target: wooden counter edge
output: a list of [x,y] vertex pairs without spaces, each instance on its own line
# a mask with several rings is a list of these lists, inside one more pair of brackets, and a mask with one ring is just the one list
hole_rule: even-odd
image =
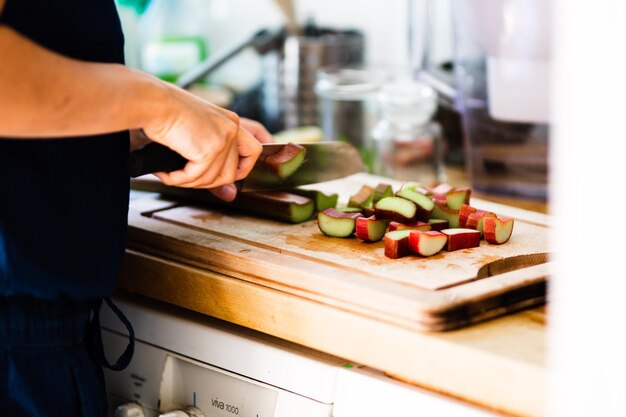
[[[405,380],[494,410],[521,416],[539,417],[546,415],[546,369],[532,361],[516,360],[510,356],[493,351],[476,349],[444,334],[422,333],[395,326],[245,281],[128,250],[120,280],[120,288],[237,324],[311,348],[381,370]],[[498,326],[514,326],[516,318],[512,316],[498,320]],[[502,349],[516,347],[503,344]]]

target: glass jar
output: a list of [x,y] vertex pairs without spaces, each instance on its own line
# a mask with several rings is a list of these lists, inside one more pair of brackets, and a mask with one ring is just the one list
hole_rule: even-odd
[[421,82],[408,80],[387,85],[382,88],[377,97],[381,113],[381,118],[372,131],[372,137],[375,145],[373,171],[377,174],[407,181],[415,181],[428,185],[434,185],[445,181],[445,171],[443,163],[444,147],[440,125],[432,120],[437,106],[437,94],[431,87]]
[[388,80],[389,76],[386,72],[372,69],[358,68],[325,68],[318,71],[315,92],[318,97],[320,121],[326,139],[348,142],[358,149],[367,167],[373,168],[373,160],[371,134],[372,129],[376,122],[377,114],[376,95],[382,85]]

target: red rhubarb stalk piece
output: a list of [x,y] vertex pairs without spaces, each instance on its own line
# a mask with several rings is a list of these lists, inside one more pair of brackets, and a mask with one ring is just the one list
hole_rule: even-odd
[[461,228],[465,228],[466,226],[467,221],[470,215],[478,210],[478,209],[472,207],[467,204],[462,204],[459,210],[459,227]]
[[483,232],[483,222],[485,218],[496,217],[495,213],[490,212],[482,210],[478,210],[472,214],[468,217],[465,228],[474,229],[479,231],[482,238]]
[[454,210],[459,210],[463,204],[469,204],[471,193],[471,189],[466,187],[461,188],[456,188],[448,193],[446,196],[446,203],[445,201],[446,206]]
[[514,219],[510,218],[498,218],[488,217],[483,220],[484,232],[484,236],[486,241],[492,244],[502,244],[507,242],[511,237],[514,225]]
[[400,258],[409,255],[409,235],[411,232],[411,230],[399,230],[386,233],[384,238],[385,248],[385,256],[394,259]]
[[433,195],[445,195],[452,191],[454,187],[453,187],[449,184],[445,183],[441,183],[435,187],[430,189]]
[[356,220],[356,234],[358,238],[366,242],[375,242],[380,240],[384,237],[389,221],[385,220],[379,220],[374,216],[369,217],[361,217]]
[[438,231],[449,228],[449,223],[447,220],[441,219],[429,219],[428,223],[431,225],[431,230]]
[[428,231],[432,230],[432,226],[428,223],[424,222],[420,222],[420,221],[408,224],[405,224],[398,222],[393,221],[389,223],[388,229],[389,231],[402,230],[413,230]]
[[414,230],[409,234],[409,248],[411,252],[426,257],[432,256],[441,251],[446,244],[448,238],[444,233],[436,231],[431,231],[425,232]]
[[396,197],[401,197],[408,200],[412,202],[416,205],[417,210],[415,216],[416,220],[424,221],[428,220],[433,209],[434,205],[433,201],[428,197],[414,190],[405,188],[396,193]]
[[451,229],[445,229],[440,232],[447,235],[448,239],[445,248],[446,251],[452,251],[469,248],[478,247],[480,244],[480,232],[474,229],[460,228],[455,228]]
[[264,166],[266,170],[270,172],[279,178],[284,179],[291,175],[301,166],[304,161],[306,153],[306,148],[293,143],[288,143],[273,153],[267,153],[264,151],[259,158],[260,163]]

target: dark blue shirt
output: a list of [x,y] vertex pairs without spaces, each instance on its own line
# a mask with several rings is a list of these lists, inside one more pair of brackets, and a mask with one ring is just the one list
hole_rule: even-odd
[[[66,298],[81,299],[102,298],[113,291],[125,246],[129,187],[127,161],[129,149],[128,132],[118,132],[99,136],[44,140],[0,138],[0,297],[29,296],[52,299]],[[123,37],[113,0],[6,0],[0,23],[10,27],[44,47],[66,56],[80,60],[108,63],[123,63]]]

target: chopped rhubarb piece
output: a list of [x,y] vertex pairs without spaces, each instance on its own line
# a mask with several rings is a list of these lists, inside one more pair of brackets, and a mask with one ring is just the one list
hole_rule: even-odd
[[482,238],[483,232],[483,222],[485,218],[496,217],[495,213],[490,212],[482,210],[478,210],[472,214],[468,217],[465,228],[474,229],[479,231]]
[[356,207],[360,208],[365,207],[367,208],[372,207],[373,204],[374,188],[366,185],[363,185],[359,191],[359,192],[354,195],[350,197],[348,205],[350,207]]
[[338,200],[338,194],[326,194],[320,191],[316,190],[302,189],[298,188],[294,188],[289,190],[290,193],[307,197],[314,201],[315,205],[315,210],[319,212],[324,210],[328,208],[335,208]]
[[386,197],[375,204],[375,214],[378,219],[396,221],[402,223],[410,223],[415,221],[415,217],[417,212],[417,208],[416,204],[409,200],[399,197]]
[[373,203],[376,203],[382,199],[388,197],[393,196],[393,190],[390,184],[379,183],[381,184],[378,184],[374,191],[373,198]]
[[441,231],[441,230],[449,228],[449,223],[447,220],[441,219],[429,219],[428,223],[431,225],[431,229],[435,231]]
[[480,232],[474,229],[458,228],[452,229],[445,229],[440,232],[448,236],[448,240],[444,250],[448,251],[454,251],[462,249],[477,247],[480,245]]
[[401,189],[408,189],[419,192],[421,194],[428,196],[432,195],[432,192],[426,186],[421,183],[417,182],[406,182],[408,183],[404,183]]
[[408,224],[401,223],[393,221],[389,223],[389,231],[402,230],[413,230],[428,231],[432,230],[432,226],[429,223],[421,222],[420,221]]
[[433,210],[431,214],[430,218],[448,220],[450,228],[455,228],[459,227],[459,210],[453,210],[444,205],[439,204],[435,203]]
[[335,209],[344,213],[362,213],[362,209],[357,207],[338,207]]
[[445,195],[447,194],[455,188],[450,185],[446,183],[442,183],[431,189],[430,190],[433,195],[442,194],[440,195]]
[[462,204],[459,210],[459,227],[464,228],[466,227],[467,220],[471,214],[479,210],[466,204]]
[[447,205],[447,195],[440,194],[436,194],[436,195],[431,196],[431,200],[435,203],[443,206],[446,205]]
[[328,208],[318,214],[318,227],[324,234],[333,237],[338,237],[343,238],[352,236],[356,228],[356,220],[363,215],[360,213],[345,213],[332,208]]
[[396,193],[396,197],[401,197],[413,202],[417,206],[417,211],[415,217],[418,220],[423,221],[427,221],[432,211],[435,204],[433,202],[430,198],[414,190],[404,188]]
[[281,191],[257,191],[253,192],[245,192],[239,193],[234,201],[228,205],[232,207],[243,211],[258,214],[262,216],[292,223],[301,223],[309,220],[313,217],[315,209],[315,204],[311,199],[301,196]]
[[409,235],[411,232],[411,230],[400,230],[396,231],[393,231],[386,233],[384,238],[385,248],[385,256],[394,259],[400,258],[409,255]]
[[484,235],[486,241],[492,244],[502,244],[507,242],[510,238],[512,234],[514,223],[514,219],[510,218],[500,218],[488,217],[483,219]]
[[471,189],[465,187],[463,188],[456,188],[448,193],[446,196],[446,201],[445,203],[448,208],[455,210],[459,210],[463,204],[469,204],[471,193]]
[[356,234],[358,238],[366,242],[375,242],[380,240],[384,237],[389,221],[387,220],[379,220],[374,216],[369,217],[361,217],[356,220]]
[[414,230],[409,234],[409,248],[412,252],[425,257],[431,256],[441,251],[446,244],[448,239],[446,235],[437,231],[431,231],[425,232]]
[[288,143],[283,146],[276,152],[269,154],[262,153],[259,159],[260,161],[267,170],[279,178],[284,179],[291,175],[303,164],[307,150],[303,146],[291,143]]

